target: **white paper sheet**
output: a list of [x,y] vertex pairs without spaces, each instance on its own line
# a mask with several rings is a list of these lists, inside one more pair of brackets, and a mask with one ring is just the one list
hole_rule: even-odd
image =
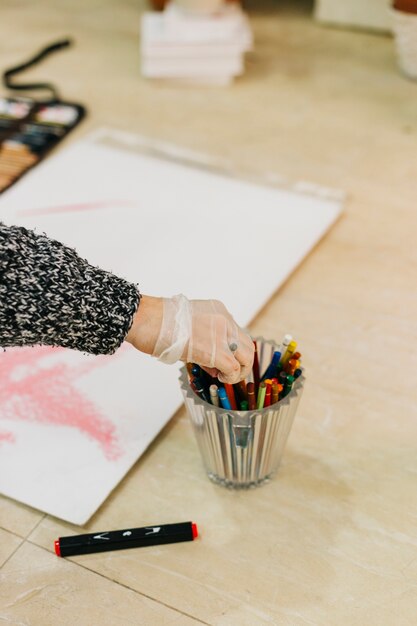
[[[142,293],[167,296],[182,292],[191,298],[216,298],[223,300],[241,325],[246,325],[332,224],[341,210],[339,201],[313,197],[246,182],[142,154],[134,154],[85,141],[77,143],[45,161],[0,198],[0,220],[34,228],[73,247],[91,262],[139,284]],[[167,367],[125,345],[113,356],[88,356],[64,349],[38,348],[14,348],[0,354],[0,492],[77,525],[86,522],[139,457],[181,404],[177,366]]]

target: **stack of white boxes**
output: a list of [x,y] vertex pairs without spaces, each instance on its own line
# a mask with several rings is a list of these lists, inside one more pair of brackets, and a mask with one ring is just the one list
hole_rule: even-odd
[[213,14],[201,14],[188,12],[170,3],[163,12],[147,12],[142,16],[141,31],[141,48],[142,74],[149,78],[218,85],[229,84],[233,78],[242,74],[244,70],[244,53],[252,48],[253,38],[248,18],[238,4],[225,5]]

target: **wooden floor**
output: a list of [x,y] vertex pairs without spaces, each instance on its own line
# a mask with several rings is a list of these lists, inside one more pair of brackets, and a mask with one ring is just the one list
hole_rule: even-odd
[[44,44],[70,33],[78,42],[74,50],[56,54],[27,77],[54,79],[68,99],[80,100],[89,106],[90,118],[76,131],[74,139],[103,124],[167,140],[196,150],[231,159],[237,166],[275,173],[285,182],[307,181],[347,191],[346,214],[251,325],[254,332],[277,340],[289,329],[301,341],[309,380],[277,479],[250,493],[232,493],[210,483],[205,476],[184,410],[177,415],[86,527],[86,531],[191,519],[200,523],[201,539],[193,543],[59,560],[52,552],[54,538],[80,530],[7,499],[0,499],[0,623],[37,626],[217,625],[252,626],[275,624],[281,626],[415,626],[417,619],[417,399],[416,395],[417,285],[417,86],[398,75],[391,38],[324,28],[313,23],[304,5],[258,4],[250,14],[257,44],[247,63],[247,74],[230,89],[183,89],[145,83],[139,74],[137,1],[76,0],[72,2],[4,0],[0,11],[1,67],[18,62]]

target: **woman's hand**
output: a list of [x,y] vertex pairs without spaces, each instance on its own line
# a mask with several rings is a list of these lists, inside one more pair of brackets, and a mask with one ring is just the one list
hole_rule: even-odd
[[169,298],[155,298],[148,296],[142,296],[141,301],[126,340],[143,352],[151,354],[166,363],[174,363],[179,360],[198,364],[214,377],[218,376],[221,382],[233,384],[247,377],[252,369],[254,350],[253,343],[249,335],[240,328],[222,303],[215,300],[188,300],[183,294]]

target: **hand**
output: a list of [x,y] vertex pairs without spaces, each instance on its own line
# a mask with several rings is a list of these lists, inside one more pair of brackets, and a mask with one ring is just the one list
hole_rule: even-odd
[[[252,369],[254,348],[251,338],[238,326],[222,303],[215,300],[189,300],[182,295],[162,299],[143,296],[131,329],[126,339],[140,350],[156,357],[163,362],[172,364],[179,360],[198,364],[214,377],[218,377],[221,382],[233,384],[247,377]],[[230,347],[234,344],[238,347],[234,352]]]

